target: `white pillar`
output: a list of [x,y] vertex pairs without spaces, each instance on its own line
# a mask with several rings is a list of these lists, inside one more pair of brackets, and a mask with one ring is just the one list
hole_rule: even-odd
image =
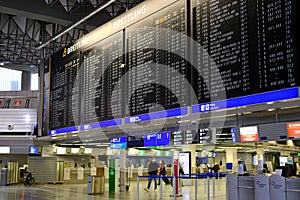
[[260,173],[263,171],[264,155],[264,149],[257,149],[256,154],[257,152],[257,161],[258,163],[257,172]]
[[120,191],[123,192],[125,191],[125,186],[127,178],[126,176],[125,178],[126,172],[125,174],[126,170],[125,171],[126,167],[126,153],[127,153],[125,149],[120,149]]
[[232,163],[233,165],[233,172],[236,172],[238,168],[238,163],[237,148],[230,148],[226,149],[226,163]]

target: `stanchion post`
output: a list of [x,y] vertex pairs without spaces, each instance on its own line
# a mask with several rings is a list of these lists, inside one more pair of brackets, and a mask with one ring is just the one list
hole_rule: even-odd
[[162,181],[162,177],[159,177],[160,187],[160,199],[162,199],[162,183],[163,185]]
[[195,180],[195,200],[197,199],[198,185],[198,180],[197,182],[198,177],[196,175]]
[[206,182],[207,182],[206,178],[202,178],[204,177],[200,178],[201,183],[200,181],[202,187],[202,183],[203,185],[203,193],[206,193],[207,191]]
[[207,179],[207,200],[210,200],[210,178],[208,174]]
[[139,200],[139,177],[137,175],[137,186],[136,199]]
[[176,179],[174,175],[173,180],[173,190],[174,200],[176,200],[176,180],[174,179]]
[[215,177],[213,175],[213,186],[212,184],[213,188],[213,198],[217,197],[216,196],[215,193]]

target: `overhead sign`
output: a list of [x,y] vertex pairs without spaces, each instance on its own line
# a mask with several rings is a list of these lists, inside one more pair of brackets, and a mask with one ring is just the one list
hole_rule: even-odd
[[144,145],[145,147],[152,146],[157,146],[157,138],[156,134],[146,134],[144,137]]
[[240,134],[241,142],[257,142],[259,138],[258,135],[258,127],[256,126],[252,126],[248,127],[241,127],[240,130]]
[[160,133],[152,134],[146,134],[144,137],[144,145],[145,147],[158,146],[166,146],[170,144],[170,132],[158,132]]
[[113,149],[127,148],[127,137],[119,137],[117,138],[111,138],[110,142],[111,141],[110,147]]
[[300,137],[300,122],[294,122],[290,123],[287,123],[287,125],[288,137],[294,138],[296,137]]
[[170,144],[170,132],[161,132],[156,134],[157,138],[156,136],[157,142],[157,146],[166,146]]

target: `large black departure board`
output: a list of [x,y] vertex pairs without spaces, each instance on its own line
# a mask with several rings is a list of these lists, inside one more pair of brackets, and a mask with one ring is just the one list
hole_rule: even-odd
[[[296,68],[296,28],[296,0],[264,0],[260,1],[238,0],[194,0],[193,9],[193,37],[203,48],[196,53],[195,56],[199,64],[197,82],[195,89],[199,102],[205,102],[211,99],[218,100],[221,92],[226,92],[227,98],[291,87],[299,84],[299,77]],[[205,51],[207,51],[213,62],[208,57]],[[223,80],[224,88],[221,83]]]
[[76,116],[78,116],[79,89],[78,84],[75,84],[79,68],[80,52],[74,52],[67,55],[67,48],[65,48],[52,55],[51,59],[51,63],[50,94],[50,111],[49,113],[50,117],[49,128],[54,129],[61,128],[75,125],[75,121],[77,121]]
[[166,9],[154,14],[126,29],[126,36],[128,55],[127,59],[128,85],[126,93],[129,106],[126,115],[133,115],[174,108],[187,105],[187,90],[183,80],[187,80],[187,71],[185,59],[184,60],[186,46],[183,39],[177,34],[172,34],[172,32],[165,31],[165,29],[173,30],[177,33],[185,34],[186,30],[185,26],[186,12],[183,1],[169,7]]
[[122,117],[122,97],[121,82],[123,58],[123,33],[120,32],[103,40],[93,47],[83,52],[83,60],[82,64],[83,70],[83,80],[82,101],[81,99],[82,107],[81,106],[82,113],[82,123],[88,123],[95,122]]
[[[65,48],[51,56],[50,76],[50,122],[49,126],[51,130],[78,124],[84,124],[131,116],[186,106],[199,103],[212,101],[293,87],[300,85],[299,54],[299,35],[295,28],[299,23],[299,18],[296,13],[299,9],[299,0],[262,0],[258,1],[244,0],[187,0],[170,1],[167,7],[159,7],[159,3],[152,6],[151,2],[160,2],[148,0],[142,3],[138,10],[132,10],[98,29],[87,39],[90,43],[76,43],[70,48]],[[204,142],[205,138],[193,132],[188,135],[187,143]],[[176,144],[184,142],[184,133],[179,131],[175,133]],[[193,45],[187,45],[184,34],[192,37],[196,41]],[[194,103],[192,96],[195,92],[198,101]],[[190,91],[190,83],[194,91]],[[201,48],[195,48],[195,43]],[[196,66],[190,61],[196,61]]]

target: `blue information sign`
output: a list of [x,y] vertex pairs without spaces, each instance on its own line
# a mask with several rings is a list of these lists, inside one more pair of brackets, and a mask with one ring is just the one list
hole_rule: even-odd
[[157,146],[166,146],[170,144],[170,132],[161,132],[156,134],[157,138]]
[[157,135],[155,134],[146,134],[144,137],[144,145],[145,147],[152,146],[157,146]]
[[30,146],[29,150],[29,154],[38,154],[38,146]]
[[121,137],[117,138],[111,138],[110,140],[111,144],[110,142],[110,146],[112,149],[116,149],[127,148],[127,137]]

